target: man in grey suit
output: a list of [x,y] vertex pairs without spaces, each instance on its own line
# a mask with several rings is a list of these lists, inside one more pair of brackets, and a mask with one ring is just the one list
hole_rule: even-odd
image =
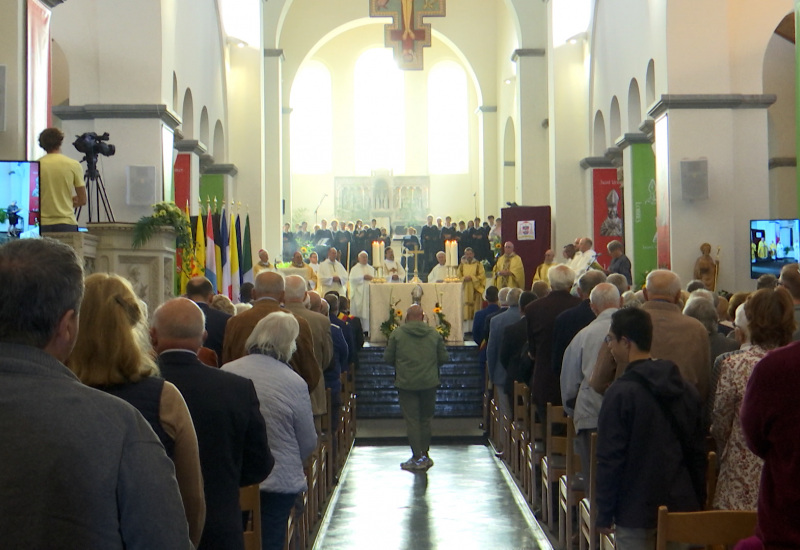
[[83,385],[63,363],[70,354],[76,340],[83,289],[83,264],[70,247],[50,239],[14,240],[0,247],[0,431],[4,435],[0,451],[0,540],[3,548],[51,548],[120,549],[192,548],[173,465],[148,423],[136,409],[118,398]]

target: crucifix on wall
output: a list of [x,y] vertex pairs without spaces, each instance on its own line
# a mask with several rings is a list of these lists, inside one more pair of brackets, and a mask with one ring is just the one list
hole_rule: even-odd
[[370,0],[370,17],[392,17],[392,23],[385,25],[385,45],[393,48],[395,59],[400,69],[409,70],[419,70],[423,69],[422,48],[431,46],[431,25],[423,22],[423,17],[436,16],[445,16],[446,0]]

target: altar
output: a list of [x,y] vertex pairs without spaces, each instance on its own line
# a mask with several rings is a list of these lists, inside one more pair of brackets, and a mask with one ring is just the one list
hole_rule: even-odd
[[[450,283],[420,283],[423,293],[421,304],[429,324],[435,326],[434,308],[436,303],[440,304],[447,319],[451,324],[451,330],[447,340],[447,344],[463,342],[463,317],[462,282],[452,282]],[[404,313],[412,303],[411,294],[417,283],[379,283],[369,285],[370,299],[370,324],[369,329],[370,343],[380,344],[388,341],[380,330],[381,325],[388,317],[390,299],[392,304],[398,302],[394,309],[400,309]]]

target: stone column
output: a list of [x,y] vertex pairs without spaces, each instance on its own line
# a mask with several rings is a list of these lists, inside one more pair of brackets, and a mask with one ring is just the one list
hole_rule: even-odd
[[[684,94],[661,95],[649,112],[655,121],[656,192],[658,219],[666,224],[663,231],[659,228],[659,266],[662,262],[660,248],[665,247],[667,265],[686,282],[692,279],[694,262],[700,253],[699,247],[702,242],[710,243],[714,252],[720,247],[720,268],[717,289],[733,290],[753,287],[750,275],[750,250],[749,219],[769,218],[769,199],[767,109],[776,99],[775,95],[765,94]],[[682,162],[704,159],[708,162],[706,180],[687,185],[681,178]]]
[[550,199],[550,174],[548,120],[549,99],[548,84],[548,61],[545,48],[528,48],[515,50],[511,59],[517,64],[516,79],[517,90],[516,94],[519,104],[519,116],[515,123],[516,138],[515,172],[520,191],[516,200],[521,204],[530,205],[541,205],[548,204]]

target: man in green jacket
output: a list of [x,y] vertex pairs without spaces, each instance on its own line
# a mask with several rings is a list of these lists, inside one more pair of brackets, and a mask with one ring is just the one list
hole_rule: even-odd
[[439,382],[439,366],[448,361],[449,357],[442,338],[436,330],[425,323],[423,319],[423,311],[420,305],[414,304],[406,311],[406,323],[392,332],[384,354],[384,361],[396,368],[395,382],[399,395],[399,401],[407,427],[407,433],[413,456],[407,461],[401,464],[402,469],[412,471],[425,471],[435,464],[428,455],[431,437],[431,423],[434,415],[436,392]]

